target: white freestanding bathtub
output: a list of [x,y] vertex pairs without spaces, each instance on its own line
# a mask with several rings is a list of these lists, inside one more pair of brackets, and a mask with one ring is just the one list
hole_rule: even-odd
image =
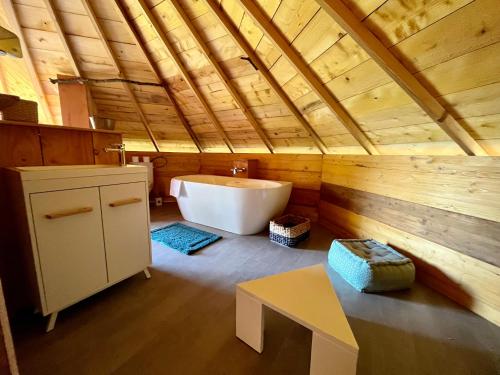
[[189,175],[176,177],[171,180],[170,194],[176,198],[181,212],[185,220],[221,229],[243,235],[255,234],[265,229],[271,218],[282,213],[287,205],[293,184],[289,182],[236,178],[211,175]]

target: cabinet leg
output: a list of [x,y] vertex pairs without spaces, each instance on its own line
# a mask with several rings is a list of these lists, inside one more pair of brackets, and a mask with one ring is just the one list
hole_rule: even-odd
[[46,332],[49,332],[53,330],[57,319],[58,313],[59,312],[54,312],[50,315],[49,320],[46,328]]
[[146,279],[150,279],[151,277],[151,275],[148,269],[149,268],[145,268],[143,271],[145,275]]

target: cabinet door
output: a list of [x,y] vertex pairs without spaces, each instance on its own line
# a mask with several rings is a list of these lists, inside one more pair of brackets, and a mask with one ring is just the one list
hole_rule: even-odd
[[106,186],[100,187],[105,244],[109,282],[115,282],[132,275],[146,268],[150,263],[150,244],[149,221],[146,182],[141,182]]
[[99,194],[98,188],[84,188],[32,194],[30,196],[39,258],[47,308],[47,312],[57,311],[92,294],[106,285],[107,277]]

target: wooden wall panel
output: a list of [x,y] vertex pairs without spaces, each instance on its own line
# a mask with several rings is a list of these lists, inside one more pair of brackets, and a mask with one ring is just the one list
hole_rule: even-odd
[[92,137],[92,132],[79,132],[63,129],[53,129],[41,128],[40,131],[43,151],[44,165],[77,165],[94,164],[94,157]]
[[12,125],[0,125],[0,167],[7,166],[19,166],[42,165],[42,153],[38,129],[30,127],[23,127]]
[[383,156],[372,158],[361,156],[325,156],[322,181],[328,183],[358,189],[361,185],[365,191],[455,212],[500,222],[500,165],[498,157],[484,157],[452,156],[448,157],[430,156]]
[[95,164],[119,164],[119,154],[115,152],[105,153],[104,148],[112,144],[118,144],[122,142],[122,136],[119,134],[105,133],[101,133],[93,132],[92,135],[92,139],[94,156],[94,160]]
[[173,177],[183,175],[198,174],[200,169],[200,154],[196,153],[167,153],[145,152],[127,152],[127,159],[129,163],[133,156],[139,156],[141,161],[143,156],[149,156],[154,163],[154,185],[152,193],[156,196],[160,196],[169,201],[170,181]]
[[[89,119],[89,108],[87,86],[79,83],[66,84],[58,84],[58,88],[61,110],[62,122],[64,126],[86,128],[90,128]],[[75,77],[70,76],[58,75],[57,79],[70,79]]]
[[317,202],[317,198],[321,183],[321,166],[322,156],[318,155],[274,154],[275,155],[263,154],[203,154],[201,157],[201,164],[200,173],[205,174],[217,174],[230,176],[234,160],[243,159],[258,159],[257,177],[261,179],[289,181],[293,183],[293,192],[286,211],[292,213],[308,217],[315,221],[318,219]]
[[201,161],[201,173],[206,174],[210,174],[231,175],[232,164],[234,160],[243,159],[259,159],[258,177],[264,179],[291,181],[295,188],[315,190],[319,190],[321,182],[321,155],[315,155],[279,154],[275,155],[263,154],[207,154],[202,156]]
[[492,221],[422,205],[377,194],[368,193],[363,191],[325,183],[321,187],[321,196],[322,200],[358,214],[366,216],[408,233],[426,238],[428,240],[496,266],[500,266],[500,222]]
[[340,228],[356,237],[369,237],[388,243],[415,259],[418,277],[425,283],[475,312],[500,325],[500,222],[499,211],[496,205],[500,200],[500,157],[454,157],[324,156],[319,212],[321,223],[330,228]]

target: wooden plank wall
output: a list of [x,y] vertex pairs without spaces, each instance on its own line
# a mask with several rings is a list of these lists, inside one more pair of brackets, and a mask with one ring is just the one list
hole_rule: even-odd
[[491,321],[500,325],[500,157],[491,157],[369,156],[331,156],[324,156],[322,172],[321,201],[319,206],[320,222],[334,231],[340,229],[356,237],[373,238],[390,244],[413,258],[417,267],[417,277],[426,284],[473,311]]
[[[191,174],[210,174],[226,176],[230,176],[233,161],[243,159],[255,159],[259,160],[258,178],[273,180],[292,181],[294,187],[287,211],[309,217],[313,220],[318,220],[319,193],[321,182],[321,167],[322,159],[321,155],[309,154],[305,155],[289,154],[215,154],[207,153],[201,154],[179,153],[156,153],[130,152],[126,154],[130,160],[132,156],[148,156],[152,157],[163,156],[166,160],[166,165],[155,169],[155,184],[154,191],[156,195],[168,197],[169,193],[170,179],[175,176]],[[157,160],[156,165],[163,165],[164,161]]]
[[120,133],[107,131],[74,128],[4,121],[0,121],[0,167],[46,165],[104,164],[119,163],[118,153],[104,154],[104,147],[110,144],[122,142],[122,137]]
[[131,162],[133,156],[138,156],[142,159],[143,156],[149,156],[155,165],[154,174],[154,185],[152,194],[155,196],[160,196],[167,200],[169,196],[170,182],[171,178],[177,176],[193,174],[198,174],[200,170],[200,154],[196,153],[159,153],[153,152],[127,151],[127,161]]
[[318,213],[317,208],[319,201],[319,191],[321,183],[321,167],[322,159],[321,155],[273,154],[275,155],[265,154],[203,154],[201,158],[201,165],[200,172],[204,174],[217,174],[231,176],[230,168],[233,166],[233,160],[244,159],[258,159],[258,167],[257,176],[261,179],[289,181],[293,183],[293,188],[291,197],[287,208],[287,212],[299,214],[310,218],[314,221],[318,219]]

